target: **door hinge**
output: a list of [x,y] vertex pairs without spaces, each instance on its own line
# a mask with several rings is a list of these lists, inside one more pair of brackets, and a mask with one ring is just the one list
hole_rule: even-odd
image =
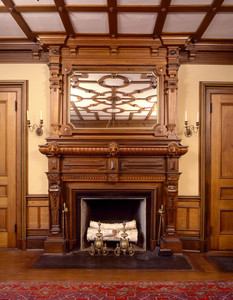
[[212,102],[210,102],[210,113],[212,113]]
[[210,237],[212,234],[212,226],[210,226],[209,235]]
[[17,101],[15,99],[15,111],[17,111]]
[[15,224],[15,233],[17,233],[17,224]]

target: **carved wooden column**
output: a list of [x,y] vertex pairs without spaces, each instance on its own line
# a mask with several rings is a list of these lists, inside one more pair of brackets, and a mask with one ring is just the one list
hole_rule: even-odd
[[49,55],[50,83],[50,135],[51,137],[55,137],[60,135],[60,126],[61,126],[60,122],[61,114],[60,116],[61,102],[61,98],[62,80],[60,64],[60,46],[51,46],[49,49]]
[[177,127],[176,129],[177,121],[177,84],[178,80],[179,58],[179,48],[176,46],[171,46],[167,48],[168,53],[167,54],[167,75],[165,78],[165,97],[166,101],[167,121],[168,137],[171,138],[176,138],[177,134]]
[[58,146],[56,142],[51,142],[49,145],[49,155],[47,155],[49,164],[49,172],[47,172],[47,175],[49,183],[49,191],[48,189],[49,194],[50,216],[50,231],[47,239],[44,244],[44,249],[45,253],[63,253],[65,249],[64,248],[65,245],[64,242],[63,228],[61,228],[62,224],[62,184],[60,172],[60,155],[57,155],[58,151]]
[[178,182],[180,173],[178,171],[178,163],[179,157],[177,154],[179,151],[179,147],[177,143],[171,142],[168,146],[169,151],[171,155],[166,158],[167,163],[166,180],[164,186],[164,233],[163,231],[164,236],[161,247],[169,249],[176,253],[182,251],[182,245],[180,240],[177,234],[177,213],[178,191]]

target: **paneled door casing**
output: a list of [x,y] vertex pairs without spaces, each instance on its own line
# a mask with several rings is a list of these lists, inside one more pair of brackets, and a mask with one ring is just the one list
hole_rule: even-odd
[[233,129],[233,94],[228,94],[212,94],[211,98],[212,107],[211,122],[211,199],[210,208],[211,212],[210,217],[210,223],[212,230],[210,237],[210,250],[233,250]]
[[9,248],[16,247],[16,235],[15,231],[16,219],[16,173],[17,169],[16,162],[16,121],[17,123],[15,106],[16,96],[16,92],[9,92],[0,90],[0,247],[11,247]]

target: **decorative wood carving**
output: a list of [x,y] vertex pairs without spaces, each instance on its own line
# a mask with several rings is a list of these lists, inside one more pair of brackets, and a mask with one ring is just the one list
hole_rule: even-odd
[[95,155],[99,156],[104,155],[109,156],[122,155],[133,156],[137,155],[142,156],[151,156],[170,155],[171,157],[184,155],[188,150],[187,146],[182,146],[177,143],[173,142],[167,145],[142,147],[127,146],[119,145],[118,147],[116,143],[110,143],[108,147],[97,147],[99,146],[93,147],[88,146],[86,147],[78,147],[72,143],[68,144],[62,144],[60,145],[56,142],[51,142],[45,145],[41,145],[39,149],[42,154],[55,156],[53,155]]
[[[40,38],[40,43],[49,48],[50,88],[51,122],[51,132],[46,144],[39,147],[40,152],[48,157],[49,161],[48,179],[49,183],[49,195],[51,219],[51,236],[58,236],[59,241],[45,242],[47,252],[63,251],[64,238],[61,232],[61,216],[63,200],[71,210],[68,214],[68,225],[71,238],[70,245],[74,245],[77,238],[74,220],[80,209],[71,204],[73,197],[69,185],[81,187],[85,184],[91,191],[100,188],[107,190],[117,190],[121,186],[133,186],[142,190],[160,188],[158,203],[153,200],[151,210],[154,216],[150,219],[151,247],[155,247],[158,222],[156,220],[157,204],[163,204],[165,209],[164,218],[165,224],[163,245],[177,252],[181,251],[180,241],[177,235],[176,221],[179,172],[178,167],[178,159],[187,152],[188,148],[180,144],[180,140],[177,135],[177,89],[179,62],[179,47],[187,42],[187,37],[183,36],[177,39],[167,36],[152,39],[114,38],[97,38],[68,37],[64,47],[64,36],[50,38],[45,36]],[[99,100],[94,96],[89,98],[92,103],[85,102],[85,95],[81,98],[76,97],[76,103],[68,102],[69,88],[69,81],[75,73],[85,79],[85,73],[112,74],[100,76],[99,84],[103,90],[110,87],[105,85],[107,80],[117,79],[123,87],[130,84],[127,76],[121,74],[154,74],[149,78],[154,80],[159,77],[159,87],[158,92],[159,106],[157,124],[150,127],[128,128],[127,126],[114,128],[100,128],[96,122],[91,128],[78,126],[78,122],[87,123],[85,119],[92,109],[92,105],[97,105]],[[117,85],[112,84],[110,99],[107,95],[97,94],[104,97],[103,102],[116,100]],[[151,115],[148,97],[148,109],[142,105],[138,105],[147,118]],[[89,88],[80,86],[79,79],[75,77],[73,82],[79,90],[87,92]],[[104,108],[92,116],[95,122],[99,121],[100,114],[104,115]],[[71,121],[69,112],[71,103],[72,113],[76,118],[77,127]],[[84,103],[83,109],[78,109],[78,100]],[[130,101],[130,112],[133,117],[133,109]],[[135,90],[134,88],[131,97],[136,98]],[[150,79],[149,91],[153,86]],[[127,96],[125,90],[123,94]]]

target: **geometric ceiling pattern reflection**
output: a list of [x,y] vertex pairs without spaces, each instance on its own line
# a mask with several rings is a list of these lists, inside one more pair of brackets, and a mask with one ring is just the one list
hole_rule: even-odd
[[94,127],[99,126],[107,128],[115,127],[128,127],[151,126],[157,123],[158,108],[157,89],[157,77],[150,73],[85,73],[75,72],[70,78],[70,90],[69,94],[70,104],[70,123],[77,127]]

